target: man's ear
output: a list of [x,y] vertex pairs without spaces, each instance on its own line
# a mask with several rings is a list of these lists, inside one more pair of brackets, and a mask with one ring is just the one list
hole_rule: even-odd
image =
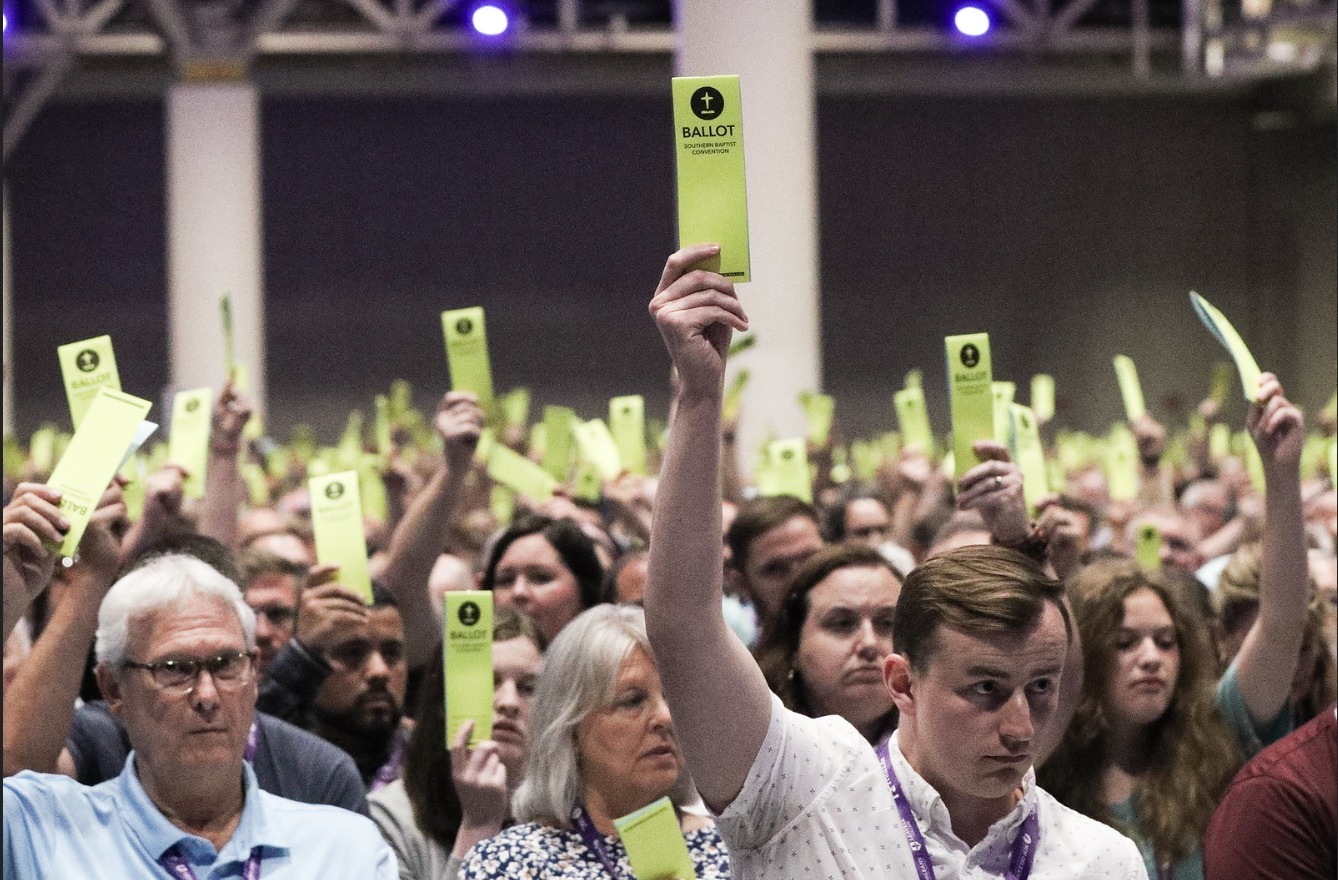
[[893,653],[885,657],[883,663],[884,683],[902,715],[913,714],[915,709],[914,672],[909,661],[904,655]]
[[121,691],[121,683],[113,670],[104,664],[99,663],[95,668],[96,677],[100,690],[108,708],[112,715],[119,718],[123,697]]

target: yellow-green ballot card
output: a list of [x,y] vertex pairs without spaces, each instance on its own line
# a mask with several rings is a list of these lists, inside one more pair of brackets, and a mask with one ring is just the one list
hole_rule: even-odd
[[924,392],[921,386],[909,386],[894,393],[894,403],[900,429],[906,444],[918,446],[925,456],[932,459],[934,455],[935,445],[927,414]]
[[88,407],[78,429],[69,443],[47,482],[62,493],[60,508],[71,524],[59,550],[63,556],[73,556],[99,499],[120,467],[151,406],[149,402],[118,391],[101,387]]
[[443,666],[445,686],[446,744],[448,751],[465,721],[475,721],[469,742],[471,746],[491,738],[493,713],[494,679],[492,655],[493,637],[493,595],[491,591],[458,591],[445,593],[443,647]]
[[234,325],[230,294],[225,292],[220,299],[220,313],[224,345],[226,370],[229,378],[234,378],[236,374],[236,363],[234,347]]
[[1043,424],[1053,420],[1055,408],[1055,380],[1051,374],[1037,374],[1032,377],[1031,383],[1030,406],[1038,421]]
[[578,422],[574,427],[574,433],[582,459],[593,466],[599,478],[604,481],[612,481],[622,473],[623,467],[617,443],[606,423],[601,419],[595,419],[585,422]]
[[768,444],[766,452],[772,479],[772,494],[798,497],[808,503],[812,503],[812,484],[807,457],[806,441],[802,438],[772,441]]
[[1139,527],[1136,540],[1135,558],[1139,566],[1144,570],[1155,571],[1161,569],[1161,552],[1163,540],[1159,527],[1151,523],[1146,523]]
[[1133,500],[1137,498],[1139,488],[1138,453],[1136,440],[1130,430],[1122,425],[1117,425],[1111,432],[1106,449],[1105,463],[1110,497],[1113,501]]
[[834,416],[834,398],[826,394],[805,392],[800,394],[800,403],[805,413],[808,430],[808,440],[816,446],[821,447],[827,445]]
[[1011,419],[1009,407],[1013,406],[1016,390],[1016,386],[1014,382],[992,381],[992,394],[994,405],[995,440],[1006,445],[1010,444],[1011,430]]
[[361,594],[369,605],[372,600],[372,590],[368,567],[357,471],[341,471],[310,478],[308,482],[316,552],[319,563],[340,565],[336,582]]
[[738,420],[741,408],[743,393],[750,379],[750,372],[747,368],[739,370],[731,381],[726,391],[722,408],[722,419],[728,422],[733,422]]
[[737,282],[750,281],[750,264],[742,118],[738,75],[699,77],[674,77],[672,83],[675,133],[680,247],[713,242],[721,247],[719,256],[701,265]]
[[1124,355],[1116,355],[1113,360],[1122,399],[1127,420],[1132,423],[1146,413],[1144,398],[1136,367],[1132,359]]
[[377,455],[381,456],[383,461],[389,458],[393,447],[393,434],[389,398],[383,394],[377,394],[374,399],[375,410],[374,427],[374,438]]
[[559,482],[541,466],[500,443],[495,443],[487,455],[487,473],[492,480],[533,501],[546,501],[552,497]]
[[171,461],[187,469],[183,492],[184,498],[195,499],[204,497],[212,412],[212,388],[206,388],[177,392],[174,398],[168,456]]
[[551,405],[544,408],[544,441],[543,466],[556,480],[565,481],[569,475],[575,451],[574,431],[578,418],[574,410],[568,407]]
[[636,880],[667,880],[674,878],[689,880],[696,877],[696,871],[682,833],[677,815],[669,798],[665,797],[628,815],[614,820],[614,825],[627,851],[629,862]]
[[120,391],[121,387],[110,336],[104,335],[98,337],[58,346],[58,354],[73,426],[76,431],[99,389],[105,387],[114,391]]
[[528,424],[529,413],[531,401],[531,392],[529,388],[519,387],[507,392],[501,399],[503,422],[506,427],[525,428]]
[[486,414],[491,414],[493,406],[493,390],[485,328],[484,312],[481,306],[461,309],[444,311],[441,315],[453,390],[473,392],[478,398],[479,405]]
[[1201,296],[1191,290],[1190,297],[1197,316],[1232,357],[1240,376],[1244,395],[1247,401],[1253,401],[1258,391],[1258,384],[1261,372],[1254,357],[1240,335],[1223,313]]
[[637,476],[647,475],[647,459],[645,439],[644,408],[644,398],[638,394],[611,398],[609,408],[609,424],[619,452],[622,463],[628,472]]
[[1009,409],[1010,415],[1013,455],[1022,473],[1024,498],[1029,514],[1035,515],[1037,501],[1049,491],[1044,452],[1040,437],[1038,420],[1030,408],[1017,404],[1011,404]]
[[951,402],[954,462],[954,482],[979,462],[972,448],[976,441],[994,439],[994,403],[991,360],[988,333],[979,333],[945,337],[945,348]]

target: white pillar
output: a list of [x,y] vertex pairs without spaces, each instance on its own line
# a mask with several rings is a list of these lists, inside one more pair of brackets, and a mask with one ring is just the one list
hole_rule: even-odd
[[266,385],[265,366],[258,95],[253,84],[242,82],[177,83],[168,88],[166,132],[170,382],[179,389],[209,386],[220,389],[227,375],[219,300],[225,291],[231,294],[235,339],[235,358],[248,369],[250,396],[263,410]]
[[3,188],[3,401],[1,405],[3,412],[3,434],[9,435],[15,432],[13,402],[13,362],[12,351],[13,345],[12,284],[10,218],[7,183]]
[[750,471],[757,443],[772,429],[780,437],[804,435],[806,422],[796,397],[803,390],[821,390],[821,363],[817,239],[818,231],[816,171],[814,64],[811,49],[811,3],[768,0],[676,0],[677,53],[676,72],[680,75],[739,74],[743,109],[752,281],[738,290],[759,342],[733,369],[747,365],[752,377],[744,399],[740,428],[741,467]]

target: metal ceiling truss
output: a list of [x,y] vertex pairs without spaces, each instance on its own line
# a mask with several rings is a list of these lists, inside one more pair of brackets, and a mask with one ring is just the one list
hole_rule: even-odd
[[[169,58],[179,78],[244,78],[257,56],[382,56],[466,53],[478,49],[481,38],[466,28],[442,24],[458,5],[458,0],[144,0],[130,12],[125,0],[32,0],[39,19],[4,37],[4,156],[6,160],[35,115],[81,58]],[[1184,29],[1152,28],[1148,0],[1131,0],[1131,27],[1084,27],[1079,24],[1100,0],[1068,0],[1052,10],[1050,0],[985,0],[1005,24],[971,43],[988,51],[1043,56],[1121,55],[1129,59],[1134,78],[1150,77],[1154,52],[1180,56],[1181,72],[1190,77],[1206,72],[1222,76],[1232,56],[1255,54],[1268,62],[1262,67],[1237,67],[1247,75],[1277,74],[1279,66],[1296,71],[1333,63],[1335,0],[1302,0],[1275,14],[1268,0],[1244,0],[1254,17],[1242,26],[1222,24],[1221,0],[1182,0]],[[555,26],[537,27],[518,20],[503,39],[509,52],[535,54],[590,53],[671,54],[676,44],[672,26],[630,26],[625,15],[615,13],[600,25],[582,24],[582,0],[557,0]],[[939,29],[898,25],[896,0],[876,0],[876,18],[871,27],[814,28],[813,50],[832,54],[925,53],[946,55],[962,50],[962,39]],[[1301,48],[1289,56],[1272,50],[1274,33],[1302,34]]]

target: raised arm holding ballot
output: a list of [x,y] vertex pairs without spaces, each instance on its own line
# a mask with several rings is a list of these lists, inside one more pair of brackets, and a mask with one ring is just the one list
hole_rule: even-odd
[[731,849],[735,877],[823,876],[912,879],[974,866],[992,876],[1144,878],[1144,871],[1132,842],[1062,807],[1035,785],[1031,762],[1052,718],[1068,642],[1062,587],[1014,550],[990,547],[951,551],[910,573],[898,603],[893,641],[898,652],[883,660],[884,680],[901,711],[902,729],[876,751],[842,718],[809,719],[788,710],[770,693],[758,666],[726,625],[721,612],[719,437],[724,369],[730,331],[747,329],[747,318],[727,278],[691,268],[713,253],[711,245],[682,249],[669,258],[650,308],[680,376],[655,512],[646,600],[648,631],[689,768]]

